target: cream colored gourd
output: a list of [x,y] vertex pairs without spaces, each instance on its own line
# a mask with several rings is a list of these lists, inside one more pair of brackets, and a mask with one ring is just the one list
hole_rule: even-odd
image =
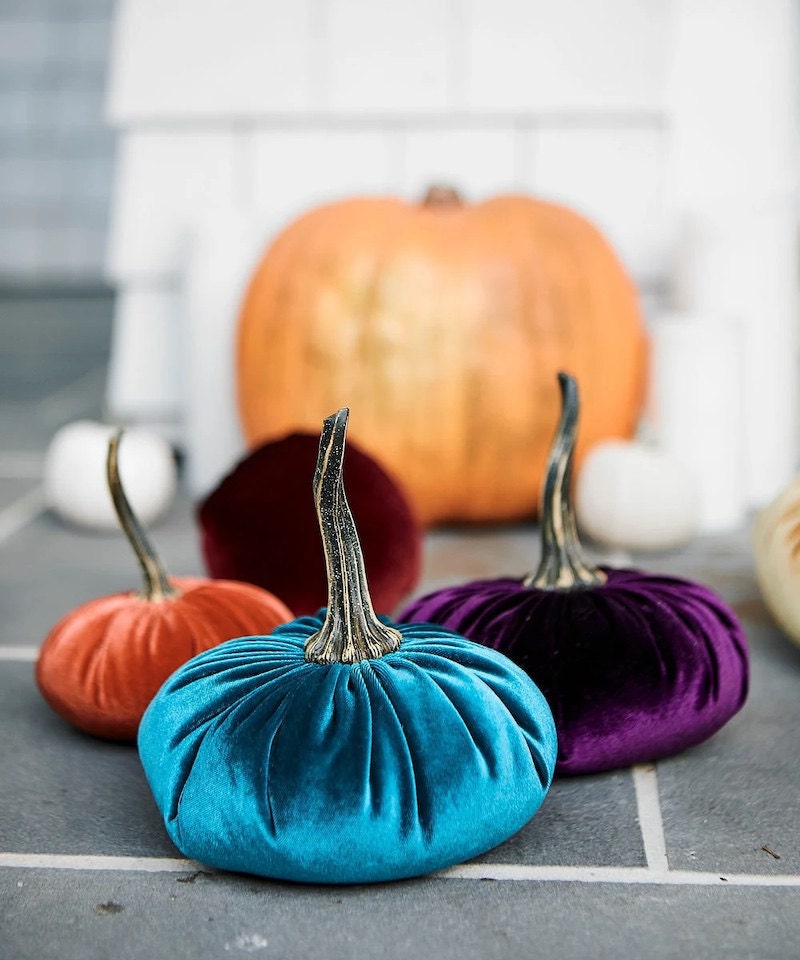
[[756,515],[753,530],[753,541],[756,576],[764,602],[777,623],[792,640],[800,645],[800,477],[798,477],[770,504]]
[[632,441],[610,441],[599,442],[589,451],[579,473],[575,494],[577,521],[585,533],[599,544],[628,550],[653,551],[673,549],[688,542],[697,533],[699,522],[699,504],[696,482],[689,469],[663,451]]
[[[116,531],[119,525],[106,480],[106,461],[109,440],[116,431],[115,427],[88,420],[80,420],[65,425],[53,436],[45,458],[43,477],[46,505],[63,520],[80,528],[99,531]],[[136,428],[126,432],[125,444],[120,451],[120,474],[133,509],[143,524],[150,525],[167,511],[174,498],[177,484],[177,472],[171,447],[164,439],[147,430]]]

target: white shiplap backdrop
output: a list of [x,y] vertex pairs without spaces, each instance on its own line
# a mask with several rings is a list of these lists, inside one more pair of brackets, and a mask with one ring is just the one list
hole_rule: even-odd
[[[109,392],[110,411],[121,418],[157,423],[187,446],[194,492],[208,488],[241,450],[233,409],[230,348],[237,289],[257,247],[304,207],[351,193],[388,192],[417,198],[431,181],[446,180],[476,199],[509,189],[525,191],[569,203],[596,221],[616,247],[646,296],[652,318],[675,285],[686,309],[706,315],[737,312],[745,331],[747,399],[741,401],[748,468],[747,503],[762,501],[794,470],[797,355],[794,248],[783,223],[796,221],[796,5],[794,0],[408,0],[122,0],[117,9],[108,108],[119,142],[107,266],[120,293]],[[774,245],[767,258],[781,263],[771,277],[741,269],[744,248],[722,252],[717,236],[751,237],[755,228]],[[766,450],[763,424],[779,404],[785,416]]]

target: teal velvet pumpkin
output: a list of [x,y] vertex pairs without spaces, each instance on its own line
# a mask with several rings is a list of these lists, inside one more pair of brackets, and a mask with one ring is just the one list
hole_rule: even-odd
[[195,658],[170,679],[146,713],[139,736],[140,754],[171,838],[186,856],[220,867],[283,879],[336,883],[387,880],[428,872],[479,854],[513,835],[537,811],[552,777],[556,751],[554,725],[542,694],[506,658],[448,631],[415,624],[403,625],[400,650],[352,664],[321,664],[305,661],[304,642],[323,625],[321,616],[300,618],[277,629],[270,637],[236,639]]
[[329,577],[328,609],[281,626],[269,636],[235,639],[195,657],[171,676],[150,705],[139,728],[139,753],[171,839],[185,855],[214,866],[286,880],[339,883],[391,880],[425,873],[468,859],[502,842],[524,825],[540,806],[552,779],[557,751],[555,725],[550,709],[536,685],[505,656],[429,623],[396,625],[372,612],[358,541],[344,495],[341,476],[347,410],[325,421],[314,485]]

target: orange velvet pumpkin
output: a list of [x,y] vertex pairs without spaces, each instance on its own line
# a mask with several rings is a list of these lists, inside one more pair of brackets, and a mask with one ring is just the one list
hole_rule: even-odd
[[329,409],[348,405],[353,411],[354,440],[400,480],[423,521],[513,519],[537,512],[552,423],[559,413],[556,373],[565,369],[582,383],[587,411],[576,459],[602,438],[631,436],[637,421],[645,385],[646,340],[635,287],[604,237],[584,218],[564,207],[523,196],[504,196],[468,206],[454,192],[438,189],[417,205],[390,198],[355,198],[317,208],[296,220],[274,241],[255,270],[240,311],[238,334],[238,399],[243,430],[251,447],[296,430],[311,431]]
[[93,600],[71,611],[54,626],[40,650],[36,666],[36,681],[45,700],[65,719],[85,732],[108,739],[134,739],[143,713],[166,678],[195,654],[232,638],[268,633],[278,625],[292,619],[293,615],[279,599],[261,588],[232,581],[168,577],[130,508],[119,481],[117,459],[120,433],[109,444],[108,473],[112,497],[122,526],[142,567],[145,584],[143,592],[121,593]]

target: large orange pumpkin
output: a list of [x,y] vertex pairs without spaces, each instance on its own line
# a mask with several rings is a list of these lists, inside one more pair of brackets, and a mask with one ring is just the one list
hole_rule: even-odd
[[328,410],[348,405],[353,410],[354,439],[402,482],[423,521],[514,519],[537,512],[552,423],[559,414],[556,372],[564,369],[582,383],[586,412],[576,458],[601,438],[629,436],[634,431],[644,391],[646,352],[645,336],[635,287],[603,235],[581,216],[564,207],[523,196],[503,196],[469,206],[450,190],[433,190],[421,205],[390,198],[355,198],[320,207],[300,217],[279,235],[255,270],[241,308],[238,335],[238,399],[243,428],[250,447],[296,430],[311,431]]

